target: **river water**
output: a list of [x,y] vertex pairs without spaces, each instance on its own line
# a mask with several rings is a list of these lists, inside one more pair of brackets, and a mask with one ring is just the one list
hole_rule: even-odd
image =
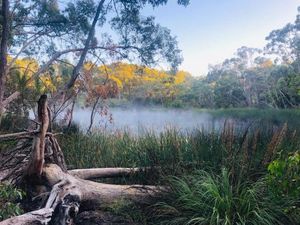
[[[123,108],[111,108],[106,116],[99,113],[96,114],[93,126],[93,130],[101,130],[105,129],[106,131],[127,130],[134,133],[142,133],[145,131],[149,131],[160,132],[166,129],[174,128],[182,131],[196,129],[212,130],[213,129],[218,130],[224,125],[224,119],[214,119],[209,113],[192,110],[171,109],[159,108],[154,108],[150,109],[146,108],[135,108],[131,109]],[[88,128],[90,121],[90,115],[91,111],[88,109],[76,109],[74,112],[74,122],[78,124],[82,130],[86,130]]]

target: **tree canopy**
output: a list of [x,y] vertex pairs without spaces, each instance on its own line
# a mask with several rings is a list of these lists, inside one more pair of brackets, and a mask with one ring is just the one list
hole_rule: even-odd
[[[138,0],[130,1],[124,0],[102,1],[86,0],[67,1],[47,0],[26,0],[14,1],[2,0],[2,18],[1,22],[2,32],[8,35],[6,39],[2,34],[1,44],[6,48],[1,52],[3,59],[9,55],[13,58],[7,64],[4,60],[0,76],[2,81],[0,87],[3,94],[0,100],[1,107],[5,107],[4,103],[14,92],[8,93],[5,89],[6,76],[12,71],[12,67],[19,57],[35,58],[40,67],[32,77],[37,77],[48,70],[50,65],[65,58],[72,59],[68,63],[75,64],[73,74],[66,85],[68,89],[72,87],[80,72],[85,59],[104,64],[122,60],[150,65],[155,65],[159,63],[168,64],[174,72],[182,61],[182,57],[178,48],[176,38],[172,36],[170,30],[156,23],[154,16],[142,16],[142,9],[146,7],[159,7],[167,4],[168,0]],[[189,0],[178,0],[178,4],[185,6],[189,4]]]

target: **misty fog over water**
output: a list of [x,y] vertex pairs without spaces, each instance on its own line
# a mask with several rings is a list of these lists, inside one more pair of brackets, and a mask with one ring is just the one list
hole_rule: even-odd
[[[152,109],[146,108],[134,108],[130,109],[118,108],[110,108],[109,112],[112,116],[112,122],[109,121],[109,116],[100,116],[99,113],[96,114],[93,126],[93,130],[104,129],[109,131],[124,130],[124,129],[134,133],[143,133],[144,130],[149,131],[160,132],[168,128],[175,128],[182,131],[197,129],[212,130],[212,129],[219,130],[224,123],[224,119],[214,119],[209,113],[190,110],[157,108]],[[76,109],[74,113],[74,122],[80,125],[80,128],[84,130],[88,128],[90,121],[90,117],[91,111],[88,109]]]

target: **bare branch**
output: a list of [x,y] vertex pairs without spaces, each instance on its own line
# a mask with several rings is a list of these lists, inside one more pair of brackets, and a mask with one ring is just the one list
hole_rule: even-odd
[[19,51],[9,64],[8,63],[7,69],[9,70],[11,67],[15,62],[23,51],[31,44],[43,35],[40,33],[36,33],[38,34],[32,35],[34,36],[30,38],[26,41],[28,42],[25,42]]

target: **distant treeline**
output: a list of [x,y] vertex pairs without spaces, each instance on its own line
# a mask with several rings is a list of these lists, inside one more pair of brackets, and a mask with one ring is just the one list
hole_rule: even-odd
[[[118,97],[110,101],[115,104],[127,104],[128,101],[135,104],[152,105],[158,105],[172,107],[189,107],[212,108],[252,107],[265,108],[298,108],[300,104],[300,73],[295,62],[290,64],[276,64],[267,58],[256,58],[248,65],[250,59],[241,57],[229,59],[220,65],[212,66],[206,77],[196,78],[191,76],[187,73],[181,72],[173,76],[171,75],[159,77],[153,76],[153,79],[148,79],[149,75],[145,73],[141,75],[134,75],[124,78],[119,89]],[[119,66],[114,77],[116,80],[125,75]],[[249,51],[254,51],[253,49],[245,48],[240,48],[243,54],[248,55]],[[128,65],[122,64],[122,68],[129,68],[133,65]]]
[[[155,79],[151,82],[135,83],[136,75],[131,79],[130,88],[124,82],[124,88],[120,90],[122,98],[136,103],[151,104],[158,104],[166,106],[189,106],[205,108],[253,107],[266,108],[298,108],[300,104],[300,8],[299,6],[296,22],[288,24],[282,28],[277,30],[273,30],[266,38],[267,44],[263,49],[251,48],[243,46],[237,50],[234,57],[224,60],[221,64],[210,66],[208,74],[200,78],[196,78],[182,72],[180,82],[176,82],[178,75],[165,77],[164,79]],[[121,69],[119,68],[115,74],[118,78]],[[144,72],[140,76],[147,76],[148,72]]]

